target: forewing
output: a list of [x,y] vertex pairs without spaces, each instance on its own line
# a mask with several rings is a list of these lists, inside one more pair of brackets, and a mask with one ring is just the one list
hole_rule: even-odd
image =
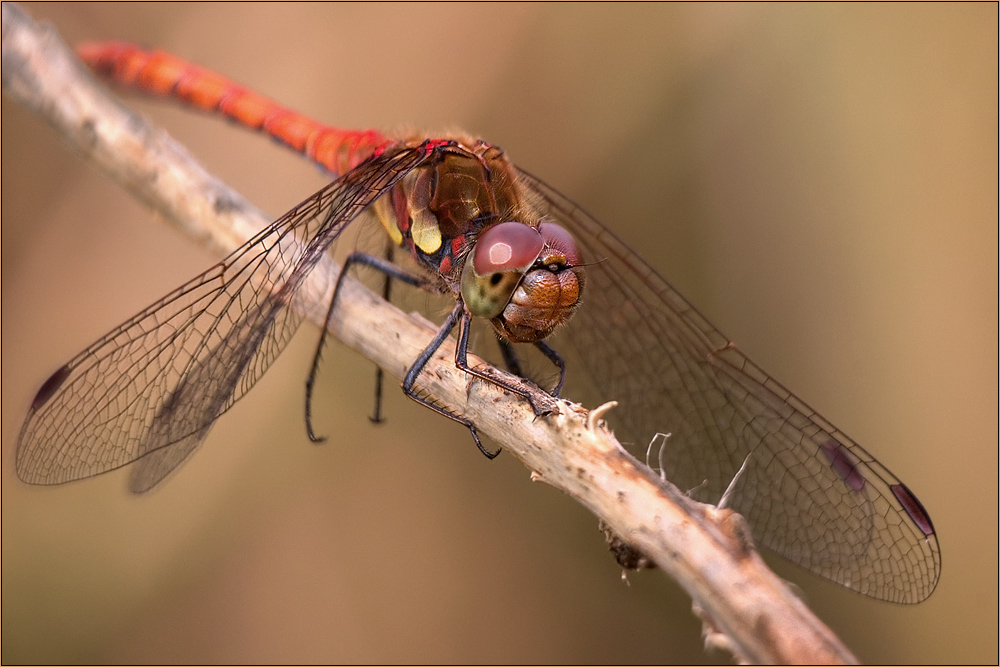
[[746,468],[735,484],[727,505],[746,517],[758,542],[818,574],[869,596],[907,604],[925,599],[935,587],[940,573],[940,551],[929,517],[909,490],[873,457],[756,366],[635,253],[592,217],[537,179],[521,171],[524,184],[537,195],[542,214],[572,231],[587,263],[583,302],[571,321],[557,333],[551,343],[567,360],[567,385],[562,395],[594,406],[613,399],[621,404],[607,416],[619,439],[643,453],[657,433],[670,433],[659,456],[667,479],[699,500],[717,503],[746,460]]
[[43,386],[33,402],[19,438],[16,461],[19,478],[33,484],[55,484],[93,476],[150,456],[133,474],[129,485],[135,492],[149,489],[178,465],[200,444],[217,417],[248,391],[285,346],[303,317],[304,280],[339,234],[363,209],[427,156],[424,147],[398,148],[368,161],[308,198],[216,265],[111,331],[56,372]]

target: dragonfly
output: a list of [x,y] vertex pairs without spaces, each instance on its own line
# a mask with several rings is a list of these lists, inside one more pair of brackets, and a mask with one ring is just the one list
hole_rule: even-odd
[[[375,268],[391,279],[448,297],[454,305],[434,338],[402,380],[405,394],[468,427],[481,453],[493,458],[469,419],[422,396],[414,385],[429,357],[458,328],[458,368],[531,401],[522,389],[466,364],[469,334],[473,319],[491,324],[506,366],[520,376],[523,350],[534,348],[559,375],[551,391],[587,404],[620,403],[607,418],[620,440],[636,446],[665,440],[657,458],[663,476],[702,502],[725,503],[746,518],[758,543],[818,575],[870,597],[898,603],[917,603],[931,595],[940,577],[941,551],[931,519],[916,495],[873,456],[756,365],[660,275],[604,225],[541,180],[514,165],[499,147],[466,134],[391,136],[374,130],[352,131],[323,125],[210,71],[168,54],[118,42],[82,44],[76,52],[91,68],[119,86],[176,100],[258,130],[317,163],[336,178],[218,263],[109,332],[53,373],[34,397],[17,443],[16,466],[20,479],[31,484],[62,484],[132,465],[131,489],[142,493],[161,481],[194,452],[217,419],[251,388],[286,345],[302,320],[305,279],[348,225],[361,218],[378,220],[397,252],[411,260],[408,269],[386,257],[352,253],[340,275],[353,264]],[[307,385],[307,432],[314,439],[309,407],[322,344],[321,338]],[[336,288],[326,318],[334,317]]]

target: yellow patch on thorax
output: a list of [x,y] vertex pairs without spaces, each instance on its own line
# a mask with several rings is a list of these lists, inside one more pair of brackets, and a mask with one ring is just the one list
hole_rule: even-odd
[[377,217],[393,242],[397,246],[402,244],[403,236],[401,231],[397,223],[395,212],[393,208],[391,194],[382,197],[375,201],[373,207]]
[[412,215],[412,220],[411,235],[416,247],[427,254],[431,254],[437,251],[442,245],[442,238],[440,228],[435,217],[428,210],[424,209],[419,211],[411,211]]

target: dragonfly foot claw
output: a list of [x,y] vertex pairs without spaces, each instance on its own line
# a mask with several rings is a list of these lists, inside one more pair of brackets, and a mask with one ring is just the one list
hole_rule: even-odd
[[477,430],[473,424],[469,424],[469,428],[476,445],[481,452],[487,459],[491,460],[497,457],[503,449],[499,447],[496,451],[492,452],[485,448],[479,439]]

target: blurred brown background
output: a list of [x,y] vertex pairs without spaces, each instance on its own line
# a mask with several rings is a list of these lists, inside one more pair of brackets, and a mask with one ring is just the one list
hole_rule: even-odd
[[[997,662],[997,302],[997,5],[834,6],[225,5],[25,5],[36,18],[50,20],[67,40],[126,39],[173,50],[326,122],[348,127],[465,128],[504,147],[517,163],[561,189],[631,242],[756,361],[881,459],[919,495],[933,517],[943,549],[943,575],[935,595],[917,607],[899,607],[862,598],[777,561],[779,572],[801,586],[812,608],[867,662]],[[625,587],[589,513],[551,488],[529,482],[527,470],[509,454],[490,464],[474,449],[467,431],[388,391],[386,426],[368,424],[373,373],[368,363],[333,342],[321,380],[319,428],[332,436],[324,447],[309,445],[301,422],[303,384],[317,331],[306,326],[256,389],[221,420],[197,457],[147,498],[128,497],[122,473],[57,488],[25,487],[13,475],[14,445],[27,405],[45,377],[93,339],[214,261],[68,150],[50,129],[4,98],[2,114],[3,662],[690,662],[727,660],[725,654],[704,654],[686,596],[660,573],[634,575]],[[263,138],[170,105],[130,101],[185,143],[214,171],[276,216],[326,181],[312,166]]]

